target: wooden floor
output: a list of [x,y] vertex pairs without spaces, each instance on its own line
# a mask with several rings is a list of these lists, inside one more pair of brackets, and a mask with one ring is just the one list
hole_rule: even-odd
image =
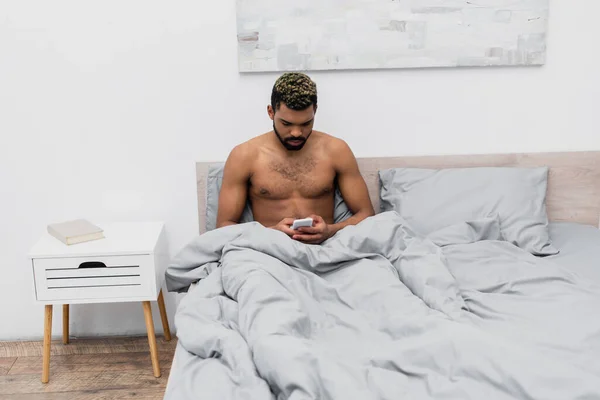
[[61,340],[52,341],[50,365],[50,381],[46,384],[41,383],[42,363],[42,342],[0,342],[0,399],[23,400],[72,400],[163,399],[170,368],[177,341],[175,337],[167,343],[162,336],[156,336],[162,377],[154,379],[147,337],[71,339],[69,345],[63,345]]

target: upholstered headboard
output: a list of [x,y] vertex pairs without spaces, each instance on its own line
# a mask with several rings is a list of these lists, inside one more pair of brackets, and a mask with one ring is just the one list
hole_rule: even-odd
[[[572,152],[472,155],[390,157],[358,158],[359,167],[368,187],[370,196],[377,213],[379,209],[379,188],[378,171],[382,169],[401,167],[424,168],[451,168],[492,166],[519,167],[531,167],[546,166],[550,168],[547,197],[547,212],[551,221],[569,221],[598,226],[600,221],[600,150],[591,152]],[[208,169],[213,162],[198,162],[196,166],[199,230],[203,234],[206,224],[206,193]]]

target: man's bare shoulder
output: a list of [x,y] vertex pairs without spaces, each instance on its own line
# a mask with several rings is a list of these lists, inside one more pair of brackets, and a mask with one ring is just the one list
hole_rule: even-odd
[[255,159],[262,146],[265,142],[266,134],[263,134],[252,138],[235,146],[231,151],[228,160],[235,163],[241,162],[245,163]]
[[326,133],[322,132],[318,132],[320,138],[325,146],[324,147],[330,155],[345,156],[349,156],[353,157],[353,155],[349,145],[342,139]]

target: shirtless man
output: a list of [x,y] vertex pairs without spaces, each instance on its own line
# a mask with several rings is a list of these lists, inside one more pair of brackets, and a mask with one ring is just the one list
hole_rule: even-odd
[[[273,130],[236,146],[231,152],[225,164],[218,208],[217,228],[238,223],[249,198],[254,220],[267,227],[282,231],[293,239],[309,244],[320,244],[346,226],[354,225],[375,213],[364,181],[359,171],[356,160],[349,146],[342,140],[321,132],[312,131],[317,107],[317,92],[315,83],[306,75],[299,73],[286,73],[277,80],[273,88],[271,102],[267,109],[269,117],[273,120]],[[346,205],[354,215],[343,222],[334,223],[334,198],[336,181]],[[312,227],[290,229],[294,219],[300,219],[312,216],[314,221]]]

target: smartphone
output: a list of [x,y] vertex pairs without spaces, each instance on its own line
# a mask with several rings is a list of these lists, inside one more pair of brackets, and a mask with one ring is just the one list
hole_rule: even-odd
[[295,230],[301,227],[311,227],[313,224],[313,219],[311,218],[307,218],[303,219],[300,219],[294,220],[293,225],[292,223],[291,229]]

